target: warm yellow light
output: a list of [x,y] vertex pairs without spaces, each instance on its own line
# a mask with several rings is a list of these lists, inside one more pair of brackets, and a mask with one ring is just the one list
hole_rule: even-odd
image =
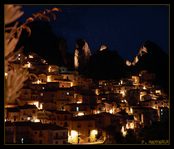
[[101,112],[99,110],[95,110],[94,113],[95,114],[99,114]]
[[39,102],[37,101],[32,103],[34,104],[32,105],[35,105],[38,109],[39,107]]
[[146,92],[140,92],[140,101],[143,101],[143,96],[147,95],[146,94]]
[[72,87],[74,86],[72,81],[70,84],[71,88]]
[[71,130],[70,135],[68,137],[68,142],[73,144],[77,144],[78,142],[78,132],[75,130]]
[[126,131],[124,126],[122,126],[121,131],[124,138],[127,134],[127,131]]
[[126,60],[126,64],[127,66],[131,66],[131,62],[128,60]]
[[51,81],[51,76],[47,76],[47,82],[51,82],[52,80]]
[[132,121],[130,124],[130,129],[134,129],[134,123]]
[[79,116],[83,116],[84,114],[84,112],[80,112],[76,115]]
[[97,135],[98,133],[98,131],[96,130],[92,130],[91,133],[91,135]]
[[101,45],[100,50],[101,51],[108,49],[107,48],[107,46],[105,45]]
[[5,73],[5,77],[7,80],[8,73]]
[[51,66],[48,67],[48,72],[51,72]]
[[96,89],[95,92],[96,95],[99,95],[99,89]]
[[147,89],[146,86],[143,86],[143,89],[146,90]]
[[109,113],[113,114],[113,109],[111,109],[110,108]]
[[130,113],[133,114],[133,110],[134,109],[130,108]]
[[31,68],[31,64],[32,63],[28,62],[28,68]]
[[137,76],[132,76],[133,85],[139,85],[139,77]]
[[77,137],[78,136],[78,132],[75,130],[71,130],[71,137]]
[[40,120],[36,118],[32,121],[35,122],[40,122]]
[[96,140],[96,136],[98,133],[98,131],[94,129],[95,130],[91,130],[90,135],[90,142],[95,142]]
[[43,104],[40,104],[40,105],[39,109],[43,109]]
[[121,90],[120,93],[120,95],[121,93],[124,98],[126,94],[125,91],[125,90]]
[[34,58],[33,55],[29,55],[29,58]]
[[155,93],[161,95],[161,90],[156,90]]
[[98,114],[101,112],[98,110],[97,113]]
[[27,120],[31,120],[31,117],[27,117]]
[[132,122],[126,124],[126,129],[134,129],[134,123]]
[[154,105],[151,107],[154,109],[158,109],[158,106]]
[[41,81],[39,80],[38,79],[36,83],[38,84],[41,84]]

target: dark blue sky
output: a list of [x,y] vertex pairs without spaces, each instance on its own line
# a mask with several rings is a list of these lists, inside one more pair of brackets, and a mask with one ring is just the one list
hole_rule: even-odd
[[56,7],[61,8],[63,12],[59,13],[56,21],[51,21],[51,25],[56,35],[62,36],[67,40],[68,46],[68,51],[73,51],[75,46],[75,41],[79,38],[83,38],[87,41],[92,52],[93,52],[99,48],[101,44],[107,44],[111,50],[117,50],[122,57],[126,59],[130,59],[137,54],[137,51],[143,42],[147,40],[150,40],[154,42],[158,45],[167,53],[169,52],[169,7],[166,5],[102,5],[79,6],[61,5],[47,5],[43,6],[37,5],[28,5],[23,7],[25,14],[24,18],[32,15],[30,14],[40,11],[44,10],[46,8],[51,8]]

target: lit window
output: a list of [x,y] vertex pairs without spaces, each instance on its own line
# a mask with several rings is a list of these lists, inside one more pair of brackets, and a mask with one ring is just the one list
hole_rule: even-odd
[[51,66],[48,67],[48,72],[51,72]]
[[24,139],[22,137],[21,139],[21,143],[23,144],[24,143]]
[[37,80],[37,84],[40,84],[42,82],[39,80]]
[[80,112],[76,115],[79,116],[83,116],[85,114],[82,112]]
[[82,103],[82,101],[77,101],[77,105],[78,104]]
[[8,73],[5,73],[5,77],[7,80]]
[[79,111],[79,107],[76,107],[76,111]]
[[160,94],[161,96],[161,90],[156,90],[156,92],[155,90],[156,94]]
[[52,80],[51,76],[47,76],[47,82],[51,82]]
[[127,132],[125,128],[124,127],[123,125],[121,129],[122,135],[124,138],[127,134]]
[[33,55],[29,55],[29,58],[33,58]]
[[29,69],[31,67],[31,63],[29,62],[27,62],[27,65]]
[[27,117],[27,120],[31,120],[31,117]]
[[43,60],[43,63],[46,63],[46,60]]
[[147,87],[143,86],[143,89],[146,90],[146,88]]

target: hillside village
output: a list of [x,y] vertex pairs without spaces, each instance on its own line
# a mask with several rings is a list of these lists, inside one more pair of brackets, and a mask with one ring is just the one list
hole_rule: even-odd
[[[169,120],[169,98],[162,87],[154,85],[153,81],[156,77],[154,73],[143,70],[136,74],[119,80],[95,80],[79,73],[78,70],[70,70],[65,67],[55,65],[51,65],[44,59],[35,53],[31,53],[26,55],[21,52],[18,56],[17,60],[12,64],[14,67],[19,65],[29,70],[29,77],[21,91],[20,97],[19,97],[13,102],[5,102],[5,143],[12,144],[115,144],[132,143],[134,144],[145,143],[153,139],[147,138],[144,131],[152,126],[167,123]],[[164,137],[160,140],[169,140]]]

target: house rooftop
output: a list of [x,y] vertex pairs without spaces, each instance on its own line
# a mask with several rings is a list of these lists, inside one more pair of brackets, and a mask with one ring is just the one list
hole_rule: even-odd
[[20,111],[19,107],[14,107],[10,108],[6,108],[7,112],[19,112]]
[[20,109],[36,109],[38,108],[34,105],[32,105],[26,104],[28,105],[19,106]]
[[10,122],[5,122],[5,126],[16,126],[19,127],[17,126],[29,127],[34,130],[68,130],[66,128],[53,124],[43,124],[39,122],[36,123],[28,121],[29,122],[12,122],[14,123]]
[[93,116],[94,115],[83,115],[85,116],[80,116],[74,117],[70,120],[74,121],[94,121],[95,120]]

